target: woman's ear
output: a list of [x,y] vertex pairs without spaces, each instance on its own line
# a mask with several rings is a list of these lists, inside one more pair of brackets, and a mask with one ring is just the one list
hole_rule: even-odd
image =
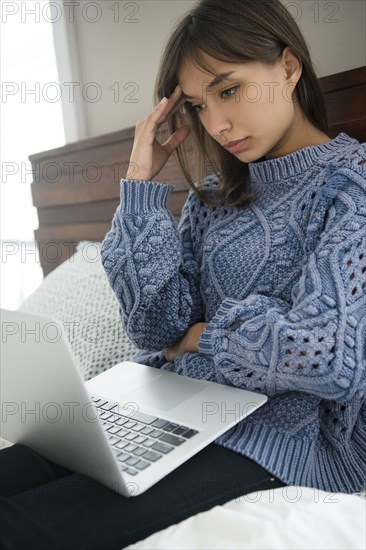
[[290,47],[285,47],[282,53],[282,62],[286,75],[286,79],[295,86],[299,80],[301,76],[302,72],[302,64],[300,60],[293,52]]

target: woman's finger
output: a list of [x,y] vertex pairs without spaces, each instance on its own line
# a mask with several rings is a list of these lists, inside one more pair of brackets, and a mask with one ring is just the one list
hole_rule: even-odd
[[172,95],[168,98],[163,98],[157,106],[150,114],[147,118],[148,118],[157,124],[161,124],[165,122],[169,116],[173,114],[174,109],[178,110],[182,106],[183,102],[183,98],[181,96],[182,91],[178,84]]
[[190,127],[185,125],[177,129],[162,145],[164,149],[169,155],[187,138],[190,133]]

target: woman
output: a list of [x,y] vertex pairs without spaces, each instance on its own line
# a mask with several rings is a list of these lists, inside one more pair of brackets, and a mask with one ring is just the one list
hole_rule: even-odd
[[[123,323],[137,346],[160,353],[143,353],[138,357],[148,363],[189,376],[208,379],[264,393],[272,398],[264,407],[220,438],[219,443],[256,461],[287,483],[305,485],[332,491],[354,491],[365,483],[365,325],[366,235],[364,211],[365,195],[365,147],[343,133],[333,140],[326,135],[326,118],[319,88],[303,38],[284,8],[277,2],[232,1],[224,8],[215,0],[203,2],[179,24],[165,48],[156,87],[158,98],[166,96],[148,117],[138,123],[128,174],[121,184],[121,203],[102,251],[104,266],[121,305]],[[187,138],[191,127],[204,162],[208,160],[217,172],[191,193],[183,210],[179,234],[165,207],[169,187],[151,181],[175,148]],[[173,133],[162,146],[156,139],[157,129],[168,120]],[[179,129],[176,121],[183,105],[188,113]]]
[[[141,350],[138,361],[188,376],[207,379],[268,394],[268,403],[138,498],[126,499],[84,477],[56,467],[23,446],[15,446],[1,453],[4,476],[19,482],[2,485],[2,500],[6,505],[2,528],[5,548],[21,548],[27,539],[29,548],[120,548],[184,518],[251,491],[289,484],[303,485],[330,491],[354,492],[366,485],[365,324],[366,297],[365,146],[343,133],[332,140],[328,137],[325,109],[305,41],[293,19],[278,0],[233,0],[223,6],[221,0],[203,0],[177,24],[164,50],[156,86],[158,105],[144,120],[138,121],[128,173],[121,183],[121,202],[102,248],[103,264],[121,306],[122,320],[132,340]],[[189,163],[185,160],[184,146],[190,133],[199,152],[200,183],[193,184],[178,229],[165,205],[171,186],[152,181],[175,150],[190,181]],[[164,145],[157,142],[157,130],[167,121],[172,133]],[[15,530],[20,522],[28,538]],[[213,175],[203,177],[208,164]]]

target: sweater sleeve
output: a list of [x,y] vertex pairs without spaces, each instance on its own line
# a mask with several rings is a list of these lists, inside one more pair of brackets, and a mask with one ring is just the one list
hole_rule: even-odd
[[159,351],[179,340],[193,323],[203,319],[202,306],[198,284],[197,266],[194,258],[190,236],[189,211],[189,198],[184,208],[179,228],[166,207],[168,196],[174,186],[149,181],[121,180],[121,202],[113,218],[112,227],[103,242],[101,251],[102,261],[112,287],[119,301],[122,322],[129,336],[138,348]]
[[242,301],[229,298],[225,299],[202,335],[199,344],[200,353],[212,358],[216,368],[225,379],[225,383],[264,393],[270,396],[291,391],[301,391],[332,400],[348,400],[355,396],[364,396],[366,388],[366,182],[365,166],[358,165],[354,170],[332,175],[329,186],[322,192],[327,193],[329,205],[322,230],[302,270],[300,277],[293,286],[289,303],[278,298],[259,294],[251,294]]

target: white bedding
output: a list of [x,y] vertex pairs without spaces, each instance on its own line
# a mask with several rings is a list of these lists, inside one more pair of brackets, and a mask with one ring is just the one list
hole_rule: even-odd
[[336,493],[329,493],[301,487],[286,487],[259,493],[253,493],[231,501],[222,506],[217,506],[208,511],[196,515],[152,535],[146,539],[125,548],[143,550],[210,549],[291,550],[349,550],[364,550],[366,546],[366,499],[361,496]]

